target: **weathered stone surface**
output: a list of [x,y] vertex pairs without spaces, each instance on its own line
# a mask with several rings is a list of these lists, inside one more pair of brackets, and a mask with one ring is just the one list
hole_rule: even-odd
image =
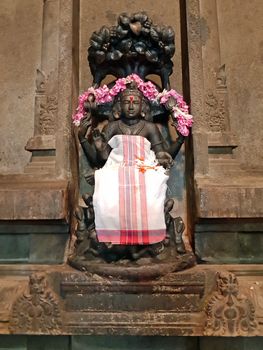
[[263,239],[263,232],[253,232],[249,233],[239,232],[225,232],[216,231],[212,232],[195,232],[195,251],[197,256],[201,261],[213,264],[214,263],[234,263],[238,264],[242,263],[251,264],[258,264],[263,263],[263,255],[262,251]]
[[47,234],[30,234],[30,242],[29,263],[34,264],[56,264],[63,263],[65,259],[65,252],[68,240],[69,240],[69,232],[63,234],[55,234],[51,233]]
[[27,143],[26,148],[26,149],[30,151],[37,150],[55,150],[55,136],[53,135],[39,135],[32,138],[30,138]]
[[162,349],[169,350],[197,350],[197,338],[193,337],[189,338],[183,337],[133,337],[125,336],[127,337],[119,336],[72,336],[72,350],[81,350],[84,348],[88,350],[111,350],[109,349],[120,350],[124,349],[131,350],[136,350],[140,349],[147,350],[158,350]]
[[[8,276],[0,276],[0,330],[0,334],[6,334],[6,328],[8,321],[9,323],[9,318],[13,303],[18,296],[23,290],[26,286],[28,282],[28,279],[22,276],[11,278]],[[0,337],[0,350],[2,343]]]
[[239,146],[236,151],[236,154],[241,163],[241,167],[249,170],[252,168],[257,169],[262,171],[263,167],[262,144],[262,135],[261,131],[263,127],[262,108],[262,79],[263,75],[262,54],[263,49],[262,32],[262,24],[263,8],[260,0],[254,0],[247,2],[240,0],[234,0],[230,2],[226,0],[221,1],[217,1],[218,11],[218,19],[220,38],[220,42],[221,60],[226,64],[227,76],[229,88],[229,104],[232,130],[235,132],[239,140]]
[[0,128],[1,147],[0,154],[0,173],[15,173],[22,172],[23,168],[28,161],[30,156],[24,149],[27,139],[33,134],[35,77],[35,72],[38,67],[40,59],[41,32],[42,18],[42,0],[37,0],[13,1],[3,0],[0,4],[1,19],[0,30],[1,51],[0,60],[0,76],[1,82],[0,103],[1,107]]
[[[190,89],[192,113],[196,116],[193,131],[194,172],[196,203],[196,219],[221,219],[221,222],[217,221],[218,229],[210,231],[197,232],[195,236],[197,254],[203,261],[224,262],[262,262],[261,252],[253,242],[253,230],[244,235],[238,231],[220,232],[220,225],[224,223],[223,219],[238,218],[262,218],[262,213],[263,184],[260,169],[262,169],[262,155],[258,151],[262,141],[258,133],[261,128],[262,118],[258,115],[262,114],[262,109],[257,101],[260,99],[259,82],[262,68],[260,64],[260,43],[261,37],[259,16],[254,23],[253,18],[259,14],[256,9],[260,4],[256,0],[243,6],[239,6],[239,1],[232,1],[230,8],[225,1],[203,1],[194,0],[186,2],[186,9],[188,21],[188,37]],[[249,171],[249,167],[259,170],[258,174]],[[251,39],[253,43],[254,51],[248,43]],[[257,233],[258,241],[261,241],[261,234]],[[205,221],[203,225],[207,224],[208,230],[211,226]],[[238,29],[242,22],[242,32]],[[245,168],[247,172],[240,169]]]
[[262,348],[263,344],[263,337],[253,337],[243,338],[239,337],[237,338],[208,337],[201,337],[200,340],[200,346],[199,350],[212,350],[210,349],[219,350],[259,350]]
[[126,282],[115,280],[92,277],[87,277],[79,273],[69,273],[62,276],[61,291],[65,299],[65,307],[68,312],[80,310],[85,311],[98,311],[117,312],[121,311],[126,312],[149,312],[153,311],[160,312],[160,310],[170,312],[196,312],[200,311],[199,299],[204,297],[205,275],[201,273],[193,274],[189,273],[183,274],[171,274],[163,277],[156,281]]
[[229,176],[226,178],[209,179],[207,180],[197,179],[196,196],[197,215],[201,218],[259,218],[263,216],[263,186],[262,177],[258,176],[257,177],[247,176],[242,177],[240,176]]
[[213,219],[203,220],[195,226],[195,252],[199,260],[208,263],[216,263],[257,264],[263,262],[263,256],[261,247],[263,243],[263,223],[261,219],[231,219]]
[[27,336],[27,350],[72,350],[71,341],[71,337],[67,336]]
[[0,199],[1,203],[0,208],[0,216],[1,220],[55,220],[62,219],[67,220],[68,214],[68,186],[67,181],[58,181],[50,180],[38,182],[38,178],[15,177],[4,177],[0,178]]
[[[61,318],[61,325],[53,330],[45,329],[49,323],[44,326],[37,324],[27,332],[37,334],[50,334],[54,331],[58,334],[115,335],[133,335],[140,336],[152,335],[203,336],[208,329],[209,305],[213,308],[219,307],[219,302],[230,296],[239,310],[248,306],[251,310],[252,317],[251,322],[257,324],[254,329],[258,335],[262,334],[261,320],[263,316],[260,298],[261,289],[262,269],[260,265],[249,266],[245,265],[206,266],[200,265],[187,272],[172,274],[154,282],[125,282],[88,275],[74,270],[66,266],[24,265],[16,266],[0,265],[2,305],[4,312],[0,321],[2,333],[9,333],[8,326],[12,311],[12,320],[17,318],[19,314],[15,312],[19,306],[28,303],[34,309],[34,295],[39,296],[48,304],[56,303],[57,311]],[[234,277],[233,282],[216,284],[216,276],[220,277],[222,282],[225,275]],[[50,317],[52,311],[48,308],[43,311],[43,317]],[[226,329],[221,335],[226,336],[232,335],[231,329]],[[6,305],[6,295],[12,295],[11,301]],[[241,312],[241,318],[251,317],[245,312]],[[28,326],[32,326],[31,318],[36,314],[31,312]],[[38,280],[39,272],[46,282],[42,284],[42,279]],[[230,303],[224,303],[226,309],[232,307]],[[26,286],[30,275],[30,289]],[[22,289],[17,289],[18,284]],[[12,306],[15,301],[16,307]]]
[[[91,335],[134,335],[138,336],[155,335],[200,336],[204,335],[208,328],[206,323],[210,316],[208,305],[215,308],[219,307],[219,302],[230,296],[240,312],[241,318],[251,317],[247,314],[242,312],[242,307],[251,306],[253,318],[251,322],[257,324],[255,330],[258,335],[262,334],[263,307],[261,301],[262,266],[258,265],[251,266],[247,265],[204,266],[200,265],[187,272],[172,274],[154,282],[126,283],[97,276],[89,276],[62,265],[53,266],[37,265],[1,265],[0,270],[0,280],[1,309],[0,328],[2,334],[9,333],[9,324],[12,310],[12,326],[17,317],[29,317],[27,325],[20,325],[31,329],[26,333],[43,334],[68,334],[78,335],[82,334]],[[43,317],[49,318],[52,313],[49,306],[55,303],[58,308],[56,316],[51,323],[61,319],[61,324],[53,329],[46,328],[49,324],[49,320],[43,325],[38,323],[32,324],[35,313],[28,313],[27,308],[23,316],[14,311],[21,305],[28,303],[28,307],[36,311],[33,296],[37,298],[40,296],[47,308],[43,309]],[[223,282],[225,275],[234,276],[233,283],[222,283],[216,284],[216,276],[220,277]],[[233,335],[227,327],[221,335],[226,336]],[[230,309],[233,304],[225,303],[223,307]],[[178,297],[178,302],[173,308],[173,299]],[[44,276],[44,280],[40,279],[33,276]],[[31,281],[28,286],[29,276]]]
[[63,263],[64,259],[66,245],[69,238],[69,233],[62,233],[56,234],[51,231],[44,234],[38,233],[14,234],[16,233],[0,234],[0,263],[13,263],[56,264]]
[[0,335],[0,350],[27,350],[27,337],[25,336],[20,336],[12,337],[5,335]]
[[30,245],[30,236],[27,234],[12,235],[8,234],[1,234],[0,237],[0,262],[3,263],[27,263],[29,259]]

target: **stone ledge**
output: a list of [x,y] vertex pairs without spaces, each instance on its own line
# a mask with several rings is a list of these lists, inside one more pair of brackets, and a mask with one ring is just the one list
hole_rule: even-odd
[[8,176],[0,176],[0,220],[64,220],[68,221],[68,182],[63,180],[49,179],[44,177],[40,178],[35,176],[17,175],[12,175]]
[[196,204],[197,217],[201,219],[218,218],[263,218],[263,177],[259,175],[257,176],[232,176],[225,176],[221,178],[197,177],[195,186]]

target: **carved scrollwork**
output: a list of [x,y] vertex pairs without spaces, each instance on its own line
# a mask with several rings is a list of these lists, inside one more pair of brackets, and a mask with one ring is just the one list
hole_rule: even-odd
[[220,132],[225,131],[225,114],[226,116],[225,107],[225,103],[223,99],[222,98],[218,98],[214,93],[210,92],[209,92],[206,97],[206,116],[211,131],[216,132]]
[[47,282],[43,274],[35,274],[30,276],[29,285],[29,289],[17,298],[13,305],[11,312],[10,325],[10,331],[13,333],[30,333],[37,334],[41,333],[50,334],[58,334],[61,326],[61,317],[59,307],[59,303],[54,294],[47,286]]
[[221,336],[225,335],[230,336],[243,336],[254,335],[257,328],[257,323],[255,319],[255,309],[251,300],[244,295],[239,295],[239,288],[237,278],[233,273],[219,273],[217,279],[217,285],[218,289],[211,297],[206,306],[205,311],[207,315],[207,319],[205,329],[205,335],[210,336]]
[[58,105],[57,99],[56,96],[47,96],[45,103],[40,103],[40,114],[39,121],[40,133],[46,135],[50,135],[54,134],[55,130],[55,116],[57,111]]

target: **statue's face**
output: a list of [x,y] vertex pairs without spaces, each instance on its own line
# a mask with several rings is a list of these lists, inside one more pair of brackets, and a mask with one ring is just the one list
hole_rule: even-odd
[[139,95],[131,93],[125,93],[121,98],[121,108],[123,116],[128,119],[135,119],[139,117],[141,113],[142,102],[142,98]]

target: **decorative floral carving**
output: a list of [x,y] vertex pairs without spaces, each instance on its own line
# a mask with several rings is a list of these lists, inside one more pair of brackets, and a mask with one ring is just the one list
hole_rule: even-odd
[[10,330],[13,333],[41,333],[58,334],[61,324],[61,317],[59,308],[59,304],[53,292],[48,287],[44,274],[35,274],[30,276],[29,285],[29,290],[18,297],[14,303],[11,311]]
[[54,134],[55,130],[55,118],[58,106],[58,104],[56,96],[47,96],[45,104],[44,102],[40,103],[40,112],[39,125],[41,134],[50,135]]
[[237,278],[233,273],[219,273],[217,280],[217,285],[218,289],[211,298],[207,304],[205,309],[207,316],[207,320],[205,330],[205,335],[212,336],[221,336],[225,335],[232,336],[245,336],[254,334],[257,327],[257,323],[255,319],[255,309],[250,299],[244,295],[239,295],[239,288]]
[[219,99],[211,92],[210,91],[207,95],[206,100],[206,116],[211,131],[216,132],[221,131],[225,131],[225,103],[223,99]]

